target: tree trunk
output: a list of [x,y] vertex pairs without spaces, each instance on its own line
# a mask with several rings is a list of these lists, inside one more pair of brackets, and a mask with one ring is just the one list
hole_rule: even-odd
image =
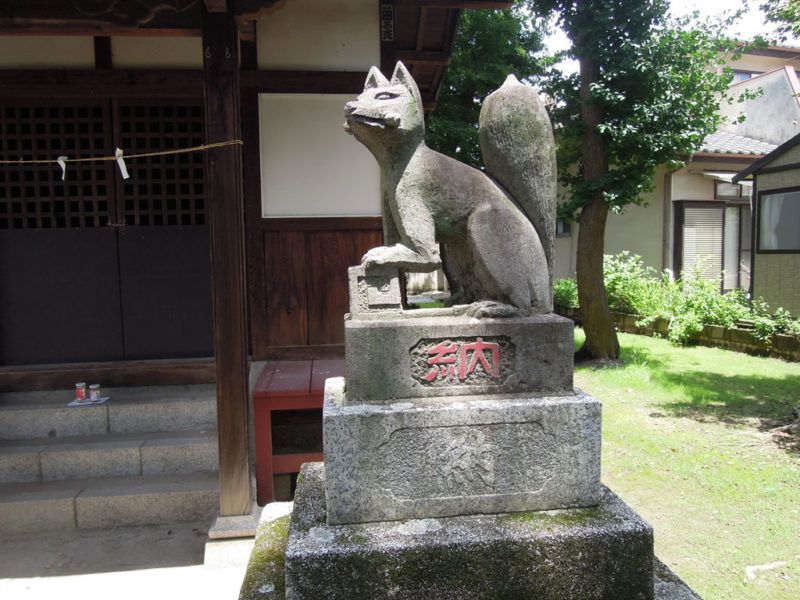
[[609,205],[600,197],[595,198],[591,204],[583,208],[580,216],[576,262],[576,270],[580,311],[586,338],[585,343],[578,353],[576,359],[596,358],[619,359],[620,350],[604,284],[603,267],[604,234]]
[[602,138],[598,132],[598,126],[602,121],[602,108],[590,102],[590,86],[596,79],[597,67],[593,59],[583,56],[580,60],[580,92],[582,111],[582,118],[585,128],[582,141],[584,181],[599,186],[592,193],[591,203],[583,207],[580,214],[576,263],[576,270],[580,310],[586,337],[585,344],[577,354],[576,359],[593,358],[618,359],[620,353],[619,346],[604,284],[603,269],[604,235],[609,206],[603,198],[600,184],[608,172],[608,162]]

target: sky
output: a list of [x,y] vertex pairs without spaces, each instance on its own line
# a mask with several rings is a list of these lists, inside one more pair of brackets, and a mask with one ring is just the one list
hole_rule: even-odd
[[[709,18],[737,8],[741,3],[747,6],[747,12],[728,33],[733,36],[750,40],[759,34],[767,36],[774,30],[774,25],[765,24],[763,13],[759,9],[760,0],[672,0],[670,4],[672,13],[676,16],[688,15],[697,10],[702,18]],[[567,48],[569,44],[563,33],[554,31],[547,43],[549,49],[558,50]],[[786,45],[800,46],[800,41],[790,42]]]

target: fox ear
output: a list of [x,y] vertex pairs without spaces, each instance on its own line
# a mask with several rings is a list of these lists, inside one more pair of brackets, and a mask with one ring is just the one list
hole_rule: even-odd
[[395,67],[391,80],[391,84],[399,83],[405,85],[407,88],[412,89],[416,88],[416,84],[408,70],[402,62],[398,61]]
[[376,66],[372,66],[369,71],[365,84],[365,89],[376,88],[389,85],[389,81],[381,72]]

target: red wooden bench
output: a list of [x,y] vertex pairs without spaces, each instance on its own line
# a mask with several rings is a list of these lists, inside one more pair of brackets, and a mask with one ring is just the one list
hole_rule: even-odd
[[253,394],[255,424],[257,497],[259,506],[274,501],[273,475],[299,472],[301,465],[306,462],[322,461],[322,454],[317,452],[273,455],[271,426],[272,422],[271,412],[278,410],[297,410],[315,408],[322,408],[325,379],[344,375],[344,360],[283,361],[270,362],[265,366],[256,383]]

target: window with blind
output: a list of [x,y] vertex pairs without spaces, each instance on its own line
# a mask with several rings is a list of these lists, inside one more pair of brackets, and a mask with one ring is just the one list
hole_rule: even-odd
[[703,278],[719,282],[723,292],[738,288],[748,289],[750,281],[751,223],[751,211],[749,205],[727,201],[712,202],[678,201],[675,205],[675,219],[673,265],[676,274],[698,271]]
[[723,212],[724,206],[716,207],[699,207],[685,206],[682,231],[683,242],[682,259],[682,267],[685,272],[698,270],[705,279],[718,279],[723,268]]

